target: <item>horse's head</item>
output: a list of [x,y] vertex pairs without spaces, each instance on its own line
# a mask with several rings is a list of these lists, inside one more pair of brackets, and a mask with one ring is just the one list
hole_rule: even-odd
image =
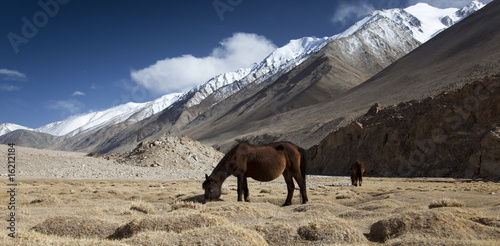
[[214,201],[220,198],[221,194],[221,185],[215,180],[207,175],[204,176],[206,176],[206,180],[204,181],[202,186],[205,191],[204,197],[205,201],[205,203],[207,202]]

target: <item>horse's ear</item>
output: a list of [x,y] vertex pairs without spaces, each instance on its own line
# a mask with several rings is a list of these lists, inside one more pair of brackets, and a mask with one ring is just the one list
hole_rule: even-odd
[[206,173],[205,175],[205,176],[208,181],[209,177]]

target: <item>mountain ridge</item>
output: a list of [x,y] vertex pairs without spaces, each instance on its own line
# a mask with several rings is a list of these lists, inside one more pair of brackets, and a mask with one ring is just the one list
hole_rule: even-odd
[[[274,81],[299,65],[330,43],[347,35],[355,29],[348,29],[344,32],[331,37],[319,38],[303,38],[289,41],[289,46],[279,48],[259,64],[254,64],[253,68],[241,69],[234,74],[228,73],[219,75],[179,97],[179,99],[171,103],[168,107],[169,111],[156,112],[158,115],[150,115],[149,119],[141,119],[146,122],[140,122],[132,120],[128,122],[121,121],[117,122],[113,122],[113,125],[124,122],[123,125],[130,126],[134,123],[138,123],[134,127],[137,134],[136,141],[149,137],[156,136],[170,132],[181,132],[183,127],[221,101],[246,87],[258,87],[259,82],[270,83]],[[275,62],[280,59],[279,52],[288,54],[286,49],[292,47],[300,49],[304,48],[302,53],[284,62]],[[79,131],[82,133],[91,133],[102,132],[101,127],[95,126],[95,128],[88,128]],[[355,25],[366,26],[382,18],[375,19],[363,19]],[[148,123],[160,119],[166,119],[165,123],[154,126]],[[315,93],[309,92],[310,96],[318,95],[321,91],[322,86],[318,86]],[[241,79],[229,83],[231,76],[241,78]],[[391,10],[384,10],[382,11],[374,12],[373,15],[380,15],[381,12],[391,12]],[[256,75],[269,74],[269,69],[273,69],[274,73],[270,73],[269,77]],[[291,104],[285,111],[299,106]],[[109,130],[107,136],[113,139],[118,139],[118,137],[109,135]],[[325,94],[321,100],[327,100],[329,95]],[[59,147],[66,144],[62,142],[55,148],[61,148]],[[145,127],[145,130],[138,129],[140,126]],[[407,30],[402,26],[403,30],[407,32],[413,30]],[[455,12],[461,11],[465,8],[455,10]],[[87,150],[90,148],[80,148],[80,150]],[[166,127],[171,130],[161,130]],[[125,127],[118,127],[118,129],[125,129]],[[257,77],[257,79],[252,80],[252,77]],[[92,134],[86,134],[87,138]],[[352,50],[357,49],[354,46]],[[276,52],[276,56],[272,55]],[[104,123],[104,127],[108,126]],[[74,133],[73,137],[78,133]],[[110,132],[115,132],[115,129]],[[395,23],[402,24],[395,21]]]

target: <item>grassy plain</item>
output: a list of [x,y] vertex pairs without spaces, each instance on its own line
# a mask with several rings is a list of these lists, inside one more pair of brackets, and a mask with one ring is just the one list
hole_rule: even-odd
[[[293,206],[281,207],[286,197],[286,187],[282,178],[268,183],[261,183],[249,179],[250,203],[236,201],[236,181],[231,178],[224,183],[222,201],[202,204],[201,180],[148,181],[144,180],[70,180],[48,179],[22,180],[17,181],[15,200],[15,240],[9,237],[7,228],[11,210],[7,210],[10,196],[7,192],[0,192],[0,210],[3,232],[0,236],[0,245],[199,245],[328,245],[332,244],[369,245],[500,245],[500,183],[495,181],[414,178],[384,178],[366,177],[362,187],[351,187],[347,177],[308,177],[308,192],[310,203],[300,204],[299,191],[295,190]],[[7,181],[1,186],[8,190]]]

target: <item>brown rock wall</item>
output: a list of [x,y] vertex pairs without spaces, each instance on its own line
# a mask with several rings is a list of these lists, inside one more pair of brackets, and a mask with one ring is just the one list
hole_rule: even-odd
[[379,104],[375,104],[366,115],[354,122],[331,133],[317,145],[307,150],[310,163],[310,174],[348,175],[351,164],[358,160],[365,162],[367,175],[388,176],[415,176],[488,177],[500,177],[500,76],[492,76],[466,85],[458,90],[447,92],[418,101],[411,101],[383,108]]

